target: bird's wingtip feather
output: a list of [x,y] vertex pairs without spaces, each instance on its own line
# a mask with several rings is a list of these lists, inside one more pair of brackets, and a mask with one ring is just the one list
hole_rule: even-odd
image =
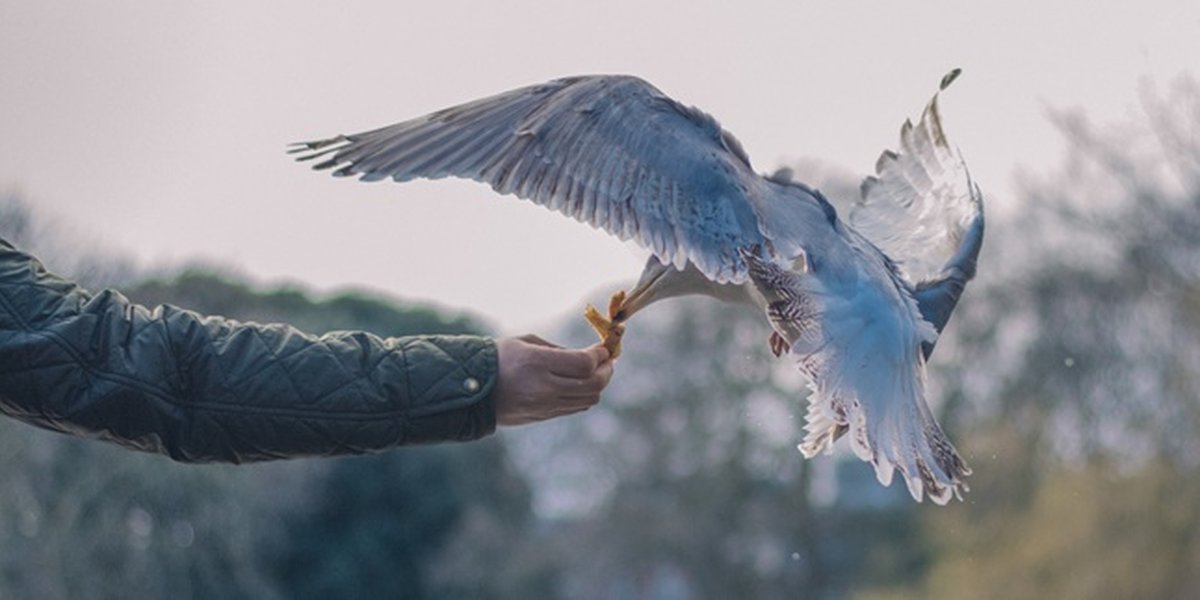
[[955,67],[941,79],[939,86],[939,91],[943,91],[949,87],[962,73],[962,69]]

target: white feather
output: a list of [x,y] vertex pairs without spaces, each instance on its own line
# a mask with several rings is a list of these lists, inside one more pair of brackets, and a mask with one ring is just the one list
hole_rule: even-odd
[[936,93],[916,126],[907,121],[900,134],[901,150],[897,152],[885,151],[876,163],[876,175],[865,179],[861,188],[862,198],[851,208],[850,219],[852,226],[895,261],[908,281],[914,284],[938,276],[945,263],[954,256],[967,229],[982,210],[981,200],[958,151],[951,148],[942,126]]

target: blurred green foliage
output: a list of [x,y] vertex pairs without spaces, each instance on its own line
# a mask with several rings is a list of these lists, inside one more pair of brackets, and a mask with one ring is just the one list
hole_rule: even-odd
[[419,334],[477,334],[487,329],[483,323],[465,314],[453,314],[426,304],[414,304],[375,293],[359,292],[342,292],[316,300],[298,286],[282,286],[265,290],[235,276],[201,268],[192,268],[166,279],[155,279],[141,283],[127,292],[137,302],[152,306],[165,303],[178,305],[207,314],[223,315],[246,321],[271,322],[285,322],[306,332],[317,333],[338,330],[364,330],[386,337]]
[[[616,377],[601,406],[580,416],[517,430],[474,444],[398,450],[373,457],[229,467],[193,467],[0,422],[0,597],[73,598],[101,597],[772,598],[1195,598],[1200,587],[1200,216],[1200,85],[1185,77],[1162,93],[1146,87],[1143,119],[1100,127],[1073,111],[1053,115],[1069,146],[1064,164],[1041,174],[1021,173],[1021,199],[990,198],[989,231],[978,279],[966,293],[931,362],[930,393],[942,421],[974,469],[967,501],[942,508],[911,503],[901,486],[879,487],[870,468],[845,452],[805,462],[795,448],[803,421],[804,382],[789,363],[769,358],[762,316],[701,300],[670,301],[647,311],[631,324]],[[383,335],[481,330],[469,317],[358,292],[316,300],[296,287],[264,290],[235,276],[193,270],[122,289],[141,303],[168,302],[241,319],[288,322],[311,331],[364,328]],[[0,203],[0,236],[10,223],[34,246],[48,238],[27,218]],[[797,174],[827,190],[854,190],[853,182],[825,177],[808,163]],[[567,322],[561,338],[578,345],[593,341],[581,319]],[[86,274],[94,281],[128,281],[128,267]],[[68,269],[105,265],[105,261],[64,262]]]
[[922,515],[937,560],[913,595],[940,597],[1007,598],[1196,598],[1200,591],[1200,82],[1184,77],[1162,93],[1147,87],[1144,94],[1145,119],[1119,126],[1097,127],[1076,111],[1053,115],[1069,145],[1064,168],[1041,178],[1026,177],[1022,210],[1009,230],[992,238],[985,264],[1005,265],[973,293],[954,336],[964,362],[941,369],[969,457],[975,455],[974,491],[966,504]]
[[[531,518],[529,490],[509,462],[503,446],[496,439],[452,446],[408,448],[372,456],[239,466],[177,464],[163,458],[42,432],[5,420],[0,422],[0,477],[7,483],[0,497],[0,597],[55,598],[162,597],[280,598],[443,597],[506,597],[544,593],[555,574],[535,565],[524,571],[518,568],[522,535]],[[426,333],[482,333],[482,325],[470,317],[360,292],[345,292],[318,301],[296,287],[266,290],[233,276],[193,268],[175,276],[123,288],[132,300],[151,306],[164,303],[243,320],[286,322],[315,333],[338,329],[362,329],[386,336]],[[514,566],[504,577],[448,576],[461,569],[464,558],[474,565],[510,560]],[[461,550],[481,529],[493,537]],[[29,218],[11,221],[28,227]]]

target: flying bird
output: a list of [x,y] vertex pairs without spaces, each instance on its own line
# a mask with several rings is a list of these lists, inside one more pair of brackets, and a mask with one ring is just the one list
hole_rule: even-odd
[[[811,383],[805,437],[799,447],[806,457],[832,451],[833,443],[845,435],[855,455],[873,465],[879,482],[888,486],[898,469],[913,497],[944,504],[968,489],[964,479],[971,471],[933,416],[925,398],[925,365],[967,282],[973,278],[984,229],[982,194],[942,129],[936,91],[916,124],[906,121],[900,131],[900,148],[883,152],[845,221],[819,190],[788,178],[757,175],[739,141],[708,114],[668,97],[646,81],[629,75],[574,76],[509,91],[375,130],[293,145],[300,161],[319,159],[314,168],[366,180],[460,177],[487,183],[497,192],[527,199],[648,249],[652,254],[633,290],[614,295],[607,317],[589,306],[588,317],[615,355],[626,320],[658,300],[695,293],[762,308],[773,330],[768,341],[775,356],[789,354]],[[942,80],[939,93],[959,74],[957,68]]]

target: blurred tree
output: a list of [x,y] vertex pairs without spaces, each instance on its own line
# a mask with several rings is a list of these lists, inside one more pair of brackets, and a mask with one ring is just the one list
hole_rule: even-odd
[[932,517],[930,527],[944,532],[938,540],[938,558],[920,595],[933,597],[1012,598],[1193,598],[1200,587],[1200,520],[1196,513],[1200,482],[1194,472],[1180,470],[1177,466],[1153,463],[1126,472],[1113,463],[1093,462],[1087,466],[1044,473],[1029,503],[995,510],[981,519],[963,510]]
[[[516,444],[539,494],[542,511],[557,518],[552,541],[560,560],[569,565],[563,590],[571,598],[841,598],[864,570],[887,581],[907,581],[923,558],[914,521],[896,518],[912,509],[901,486],[879,490],[870,467],[855,460],[845,465],[848,483],[870,479],[872,498],[842,503],[838,491],[839,468],[834,457],[806,462],[797,449],[807,388],[791,361],[774,359],[768,352],[766,322],[757,311],[701,300],[677,300],[642,313],[629,329],[615,379],[601,405],[582,418],[549,424]],[[590,331],[574,320],[567,337],[577,344],[590,342]]]
[[247,321],[270,322],[285,322],[302,330],[317,333],[336,330],[362,329],[387,338],[419,333],[474,334],[487,329],[478,320],[463,314],[454,314],[429,306],[365,292],[344,291],[325,299],[314,300],[300,288],[290,285],[263,291],[234,275],[210,268],[189,268],[167,279],[154,279],[141,283],[129,291],[130,298],[147,305],[170,303],[209,314],[219,314]]
[[[309,464],[308,501],[280,513],[279,532],[265,552],[271,573],[286,598],[465,597],[477,598],[525,596],[552,588],[554,573],[522,567],[524,529],[532,525],[528,491],[523,480],[511,469],[502,444],[496,439],[461,445],[406,450]],[[412,304],[398,310],[397,301],[351,292],[314,302],[301,290],[290,288],[259,292],[245,284],[208,272],[190,270],[169,282],[152,281],[130,292],[133,299],[150,304],[169,302],[247,320],[287,322],[309,330],[363,329],[385,336],[439,333],[480,333],[483,327],[474,319]],[[449,545],[461,549],[452,555],[442,550]]]
[[238,470],[224,467],[185,468],[160,458],[44,432],[6,420],[0,423],[0,476],[6,483],[0,498],[0,596],[11,598],[215,597],[276,598],[273,583],[265,576],[256,550],[263,517],[270,514],[271,495],[267,490],[289,474],[264,472],[255,467]]
[[[0,498],[0,598],[76,598],[201,596],[273,598],[278,596],[257,554],[258,536],[267,530],[275,492],[298,481],[295,465],[282,468],[183,467],[165,459],[41,431],[6,419],[0,421],[0,477],[6,484]],[[0,236],[38,253],[50,269],[94,286],[132,280],[136,275],[130,262],[103,251],[88,251],[92,243],[34,212],[19,199],[12,197],[0,202]]]
[[0,191],[0,236],[20,248],[35,255],[46,264],[53,266],[55,272],[66,275],[86,287],[120,286],[129,284],[135,280],[139,274],[132,261],[109,248],[99,240],[82,233],[67,223],[42,213],[35,213],[18,193],[10,191]]
[[[554,583],[554,572],[521,563],[523,543],[532,524],[528,488],[510,466],[500,440],[448,447],[420,448],[334,461],[305,460],[236,467],[221,465],[183,466],[165,459],[44,432],[3,419],[0,423],[0,476],[6,483],[0,498],[0,598],[214,597],[478,597],[544,596]],[[296,287],[263,291],[232,275],[193,269],[180,274],[122,288],[134,301],[151,305],[164,303],[245,320],[291,323],[309,331],[364,329],[387,337],[420,333],[476,333],[483,329],[475,319],[353,291],[316,301]],[[98,253],[93,260],[72,259],[85,253],[82,246],[58,247],[71,238],[40,222],[19,200],[0,201],[0,236],[42,252],[50,270],[73,276],[85,271],[93,282],[109,282],[116,273]]]
[[319,496],[308,508],[288,514],[284,524],[287,532],[277,553],[277,578],[289,598],[481,598],[546,597],[554,588],[554,572],[524,569],[522,555],[529,550],[524,541],[532,517],[527,486],[511,471],[502,445],[494,438],[467,449],[446,446],[412,449],[380,456],[340,459],[318,479]]
[[[1077,113],[1056,114],[1070,149],[1065,165],[1044,178],[1027,177],[1019,214],[993,214],[979,278],[964,298],[932,361],[931,395],[975,471],[967,502],[943,509],[911,504],[901,486],[880,489],[868,467],[854,459],[804,461],[796,450],[806,391],[792,365],[768,357],[761,315],[702,300],[670,302],[643,313],[630,328],[618,373],[601,406],[585,415],[506,435],[532,489],[511,471],[498,442],[388,453],[377,457],[237,468],[184,469],[167,462],[0,422],[0,596],[53,598],[119,595],[319,596],[659,598],[909,598],[1190,598],[1200,585],[1200,359],[1200,84],[1185,77],[1164,96],[1147,89],[1144,121],[1099,129]],[[430,309],[391,311],[389,300],[354,294],[314,302],[296,288],[262,293],[233,277],[195,271],[131,291],[139,301],[179,303],[244,319],[290,321],[310,330],[366,328],[388,336],[415,331],[474,331],[476,322]],[[818,184],[836,202],[854,197],[854,186],[808,162],[797,177]],[[0,205],[0,236],[6,225],[37,241],[32,223]],[[581,320],[573,318],[567,338],[581,344],[593,341]]]
[[992,227],[979,286],[964,304],[948,346],[970,360],[941,362],[940,373],[962,424],[973,431],[964,438],[976,472],[967,504],[924,516],[936,559],[919,596],[992,598],[1192,598],[1200,587],[1200,466],[1200,214],[1200,84],[1184,77],[1163,97],[1147,88],[1145,121],[1100,129],[1075,112],[1054,115],[1069,144],[1066,164],[1050,176],[1027,184],[1025,201],[1014,222]]

